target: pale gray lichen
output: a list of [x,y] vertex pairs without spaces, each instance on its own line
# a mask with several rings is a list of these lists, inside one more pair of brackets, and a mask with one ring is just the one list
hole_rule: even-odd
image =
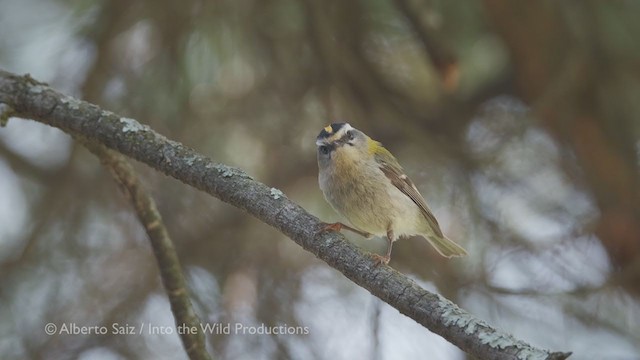
[[169,139],[163,136],[158,134],[160,136],[156,136],[157,138],[161,137],[169,144],[173,147],[176,148],[184,147],[184,145],[179,142]]
[[495,331],[490,332],[479,332],[478,337],[482,344],[486,344],[494,348],[504,349],[510,346],[514,346],[518,347],[518,341],[510,335],[502,333]]
[[198,156],[194,155],[191,156],[185,159],[185,162],[188,164],[186,165],[192,166],[194,163],[198,158]]
[[223,177],[228,178],[234,176],[234,169],[228,166],[218,164],[220,165],[215,165],[215,167],[220,173]]
[[517,354],[517,358],[520,360],[546,360],[549,356],[549,352],[545,351],[537,351],[527,346],[522,349],[521,348]]
[[242,178],[253,179],[244,172],[242,170],[225,165],[221,164],[216,164],[211,166],[207,166],[207,168],[211,168],[212,167],[216,169],[222,176],[226,178],[235,177],[240,177]]
[[118,120],[123,123],[124,123],[124,125],[122,129],[122,132],[126,133],[127,132],[134,132],[141,131],[145,129],[145,127],[135,120],[134,119],[122,117]]
[[514,347],[518,350],[517,357],[521,360],[543,360],[548,356],[548,352],[533,348],[531,346],[516,339],[511,335],[494,329],[488,324],[482,320],[476,318],[460,308],[452,302],[438,294],[438,306],[442,311],[442,315],[443,321],[446,326],[455,326],[463,329],[465,334],[469,335],[476,334],[481,343],[488,345],[493,348],[504,349],[508,347]]
[[456,326],[464,329],[465,334],[473,334],[479,326],[488,327],[488,324],[487,324],[461,309],[454,303],[443,297],[438,294],[439,303],[438,305],[441,310],[442,308],[442,317],[446,326]]
[[276,200],[281,199],[279,198],[284,197],[284,193],[280,190],[275,188],[271,188],[270,191],[271,197]]
[[41,93],[45,90],[46,90],[46,87],[42,85],[35,85],[29,88],[29,92],[36,94],[40,94]]
[[69,96],[65,96],[61,98],[61,101],[62,103],[67,105],[69,109],[77,110],[79,109],[82,102],[79,100]]
[[101,113],[100,119],[102,119],[104,117],[109,117],[116,116],[115,113],[112,112],[107,110],[102,110]]

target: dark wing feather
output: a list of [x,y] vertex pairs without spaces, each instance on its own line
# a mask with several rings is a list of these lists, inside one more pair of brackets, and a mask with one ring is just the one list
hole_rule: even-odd
[[442,232],[436,219],[427,205],[426,202],[413,183],[403,172],[399,165],[387,162],[382,159],[378,158],[380,168],[394,186],[398,188],[403,193],[409,197],[420,209],[423,215],[429,223],[435,234],[440,237],[444,237]]

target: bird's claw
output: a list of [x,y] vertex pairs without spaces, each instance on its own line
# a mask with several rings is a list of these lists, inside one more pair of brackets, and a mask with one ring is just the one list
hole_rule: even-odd
[[316,235],[321,233],[329,231],[340,232],[342,228],[342,224],[340,223],[325,223],[316,233]]
[[327,223],[316,233],[320,233],[328,231],[341,232],[342,229],[345,229],[360,235],[361,236],[366,237],[364,238],[369,239],[374,236],[373,235],[373,234],[362,231],[349,226],[339,222],[335,222],[337,223]]
[[338,222],[336,223],[329,223],[325,224],[321,230],[323,232],[330,231],[339,232],[342,230],[343,226],[344,225]]
[[377,254],[373,254],[372,257],[375,263],[375,266],[379,266],[382,264],[386,265],[388,264],[390,260],[390,256],[382,256]]

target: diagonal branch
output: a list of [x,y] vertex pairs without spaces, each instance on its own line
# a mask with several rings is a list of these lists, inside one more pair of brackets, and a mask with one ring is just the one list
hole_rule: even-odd
[[484,321],[476,318],[441,296],[424,290],[408,277],[387,266],[376,267],[373,260],[338,233],[317,233],[323,226],[318,219],[290,200],[279,190],[256,181],[241,170],[216,163],[181,144],[170,140],[132,119],[120,117],[95,105],[66,96],[26,76],[17,76],[0,70],[0,103],[6,103],[21,117],[30,118],[61,129],[72,134],[78,134],[146,164],[153,168],[242,209],[286,235],[353,281],[401,312],[470,354],[480,359],[566,359],[571,353],[552,352],[534,347],[492,327]]
[[99,158],[103,165],[110,170],[114,178],[130,200],[134,209],[148,236],[157,261],[160,273],[175,319],[176,327],[182,330],[178,332],[186,352],[191,360],[211,360],[210,356],[206,350],[205,340],[201,324],[192,306],[187,290],[186,284],[177,253],[159,212],[153,199],[136,176],[131,166],[123,156],[98,144],[80,139],[80,142]]

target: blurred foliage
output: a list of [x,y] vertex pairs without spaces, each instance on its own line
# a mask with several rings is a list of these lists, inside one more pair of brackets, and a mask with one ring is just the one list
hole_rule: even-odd
[[[637,358],[640,354],[640,101],[640,22],[636,21],[640,3],[628,1],[455,1],[399,0],[350,1],[288,0],[188,1],[0,0],[0,68],[28,73],[64,91],[140,121],[222,163],[240,167],[260,181],[278,188],[325,221],[338,219],[317,190],[314,137],[324,125],[337,120],[349,122],[391,148],[426,197],[448,235],[468,248],[471,256],[457,260],[442,259],[419,237],[397,243],[391,265],[492,323],[541,347],[574,351],[577,358]],[[176,335],[45,335],[45,323],[88,325],[138,324],[173,325],[173,320],[145,234],[99,162],[61,132],[16,119],[0,130],[0,351],[3,358],[97,359],[186,357]],[[204,322],[309,326],[309,335],[208,336],[210,348],[216,358],[240,359],[293,358],[416,358],[447,359],[464,357],[459,350],[378,301],[278,233],[240,211],[136,164],[157,202],[178,248],[198,311]],[[385,241],[350,238],[369,251],[381,251]]]

